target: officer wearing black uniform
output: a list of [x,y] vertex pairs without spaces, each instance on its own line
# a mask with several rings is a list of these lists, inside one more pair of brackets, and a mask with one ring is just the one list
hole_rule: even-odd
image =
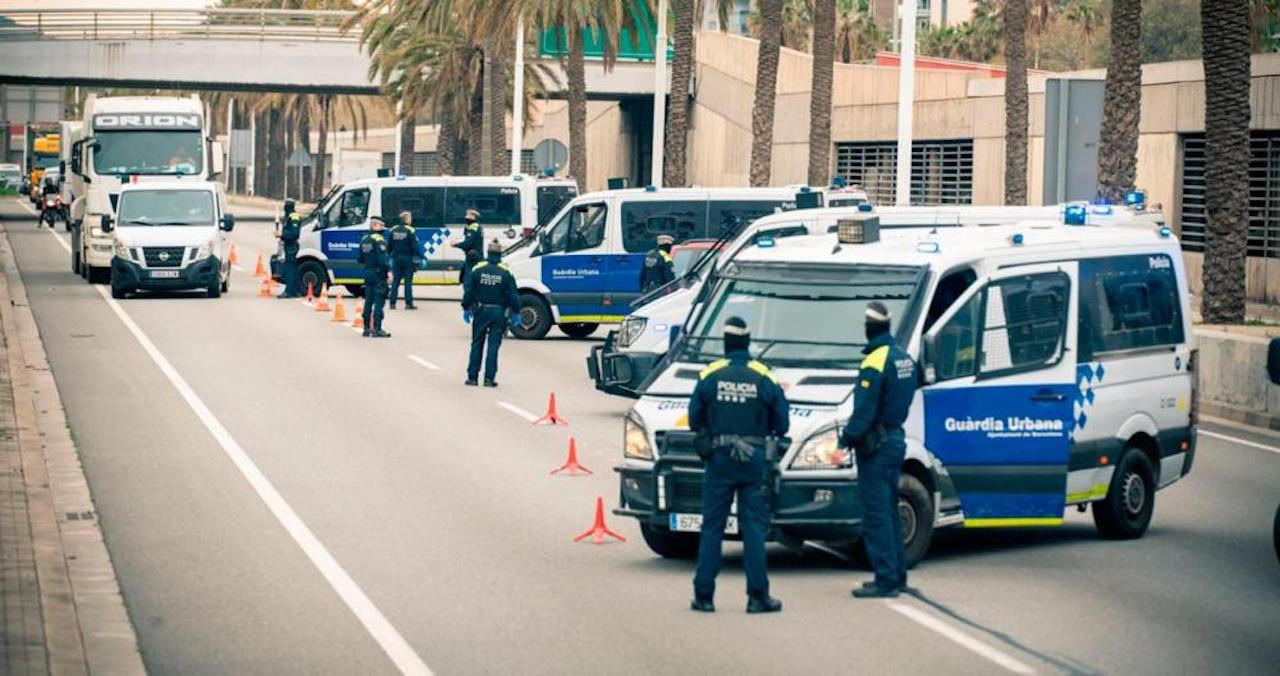
[[903,426],[916,391],[918,381],[915,362],[898,345],[890,332],[890,313],[882,303],[875,301],[869,304],[865,312],[866,335],[868,339],[854,392],[853,414],[840,436],[841,446],[856,450],[864,543],[876,578],[851,593],[858,598],[884,598],[897,596],[906,586],[907,573],[904,545],[898,507],[898,484],[906,449]]
[[281,268],[281,273],[285,286],[284,291],[276,297],[286,299],[301,297],[300,283],[298,273],[297,254],[299,250],[300,226],[300,216],[292,207],[292,201],[287,201],[285,208],[285,215],[282,221],[279,237],[281,241],[283,257]]
[[414,271],[421,259],[421,245],[417,238],[415,230],[412,225],[412,214],[408,211],[402,211],[399,215],[400,221],[389,230],[392,278],[389,296],[390,309],[395,309],[400,283],[404,281],[405,309],[416,310],[413,297],[413,285]]
[[464,255],[464,263],[460,273],[459,282],[464,283],[467,275],[482,258],[484,249],[483,231],[478,222],[479,212],[474,209],[468,209],[465,214],[466,224],[464,228],[463,239],[456,246],[462,250]]
[[674,260],[670,253],[675,239],[670,235],[663,234],[656,237],[657,247],[646,254],[641,272],[640,287],[643,293],[659,287],[675,279]]
[[749,356],[750,334],[744,319],[731,316],[724,324],[725,357],[704,368],[690,401],[688,411],[690,429],[698,434],[698,448],[706,463],[702,489],[702,523],[694,588],[693,611],[714,612],[715,581],[721,567],[721,547],[727,519],[736,492],[744,547],[744,564],[747,578],[748,614],[781,611],[781,602],[769,596],[764,540],[771,520],[768,483],[769,463],[776,461],[777,439],[785,435],[789,427],[789,403],[769,368]]
[[476,264],[464,278],[464,291],[462,301],[464,321],[472,324],[472,338],[465,385],[476,386],[486,339],[488,346],[485,362],[484,387],[495,387],[498,356],[504,332],[509,323],[514,324],[519,321],[520,302],[515,279],[508,266],[501,261],[502,245],[495,238],[488,247],[487,259]]
[[375,217],[370,219],[371,231],[362,238],[357,259],[364,267],[364,288],[365,300],[362,317],[364,324],[363,336],[381,338],[392,335],[382,329],[383,313],[388,287],[387,279],[390,269],[389,245],[384,233],[384,223],[380,218]]

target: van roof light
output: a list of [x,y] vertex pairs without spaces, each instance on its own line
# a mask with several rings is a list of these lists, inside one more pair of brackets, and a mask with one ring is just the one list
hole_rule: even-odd
[[1078,203],[1069,204],[1064,207],[1063,222],[1067,225],[1085,225],[1087,220],[1087,210],[1086,205]]
[[644,192],[656,192],[657,190],[656,186],[652,184],[650,184],[645,186],[644,190],[646,191]]
[[875,216],[861,212],[855,216],[839,219],[836,224],[837,239],[840,244],[865,244],[879,241],[879,219]]
[[1011,236],[1010,241],[1012,245],[1019,246],[1024,243],[1024,235],[1021,233],[1016,233]]
[[934,254],[940,253],[940,244],[935,241],[922,241],[917,244],[916,250],[921,253]]
[[873,205],[867,202],[863,202],[858,204],[858,212],[869,212],[873,211]]
[[1112,206],[1108,204],[1095,204],[1092,208],[1092,213],[1099,215],[1111,215],[1114,211]]
[[1161,226],[1158,230],[1159,237],[1166,238],[1172,237],[1173,233],[1171,229],[1167,226]]
[[836,176],[832,178],[831,187],[833,188],[840,189],[846,187],[847,183],[847,179],[843,176]]
[[756,246],[763,248],[771,248],[776,245],[773,237],[769,235],[761,235],[756,238],[755,242]]
[[512,176],[512,180],[518,182],[523,180],[524,176],[520,174],[515,174]]

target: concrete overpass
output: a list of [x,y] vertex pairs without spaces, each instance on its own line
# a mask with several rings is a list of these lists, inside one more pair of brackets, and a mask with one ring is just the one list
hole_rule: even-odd
[[[340,27],[350,13],[331,11],[258,10],[213,8],[200,10],[12,10],[0,12],[0,83],[42,84],[169,89],[377,94],[380,87],[368,79],[369,58],[361,51],[357,31],[345,32]],[[613,101],[653,94],[652,63],[621,62],[607,74],[599,62],[587,62],[588,97]],[[551,62],[552,71],[560,71],[559,63]]]

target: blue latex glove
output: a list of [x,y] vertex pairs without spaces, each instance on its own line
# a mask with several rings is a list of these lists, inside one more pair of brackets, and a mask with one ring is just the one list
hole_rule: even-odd
[[469,324],[472,322],[473,316],[472,312],[469,310],[463,310],[463,317],[464,323]]
[[514,330],[519,328],[521,324],[521,316],[518,314],[514,314],[509,317],[509,323],[510,327]]

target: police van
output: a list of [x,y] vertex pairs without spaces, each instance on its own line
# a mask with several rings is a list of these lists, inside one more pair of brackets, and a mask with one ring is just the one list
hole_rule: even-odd
[[[380,217],[389,227],[395,224],[401,211],[412,212],[414,226],[425,255],[423,266],[414,274],[414,285],[457,284],[464,254],[448,244],[461,238],[466,210],[477,209],[487,239],[498,237],[511,244],[531,234],[577,193],[574,180],[515,175],[496,177],[407,177],[362,179],[333,187],[314,209],[301,220],[298,259],[301,287],[319,289],[326,284],[341,284],[357,296],[363,294],[363,268],[355,261],[360,240],[369,230],[369,218]],[[278,250],[271,260],[272,275],[280,278],[283,252]]]
[[819,204],[823,191],[796,186],[773,188],[652,188],[603,191],[578,196],[532,237],[507,250],[504,259],[517,279],[522,304],[521,321],[512,331],[517,338],[542,339],[554,324],[570,337],[584,337],[594,332],[600,324],[617,324],[630,312],[633,301],[641,295],[640,276],[645,254],[656,246],[657,235],[671,235],[677,243],[692,239],[717,238],[726,233],[734,233],[761,216],[796,207],[798,195],[809,195]]
[[[690,268],[681,278],[641,296],[633,304],[634,311],[624,319],[617,330],[609,333],[602,345],[594,345],[587,359],[588,375],[595,383],[598,390],[619,396],[636,397],[656,364],[666,354],[673,331],[681,330],[698,300],[705,292],[705,282],[717,267],[759,236],[776,238],[833,231],[838,220],[856,214],[860,209],[825,208],[816,210],[789,212],[763,217],[748,226],[732,240],[718,243]],[[874,210],[883,229],[933,228],[996,225],[1028,220],[1082,223],[1106,225],[1129,220],[1143,220],[1157,227],[1163,225],[1162,215],[1132,206],[1072,204],[1038,207],[943,206],[939,207],[881,207]],[[849,198],[848,194],[827,192],[827,204]],[[855,202],[864,210],[872,208],[866,202]]]
[[857,552],[861,518],[855,459],[838,447],[839,431],[852,413],[852,391],[863,356],[863,312],[874,299],[891,309],[896,340],[919,362],[923,383],[906,422],[907,453],[898,495],[908,558],[912,564],[924,557],[936,527],[1050,526],[1062,523],[1065,508],[1091,506],[1098,531],[1110,538],[1139,538],[1150,524],[1156,491],[1177,481],[1191,469],[1196,439],[1196,357],[1186,275],[1177,240],[1168,228],[1134,220],[1108,227],[1027,222],[979,229],[943,229],[881,239],[874,216],[840,219],[837,233],[757,240],[721,268],[710,293],[625,419],[618,514],[638,518],[647,545],[660,556],[691,557],[697,551],[702,469],[688,425],[687,402],[703,367],[723,354],[722,324],[728,316],[743,316],[751,327],[753,356],[770,366],[792,402],[790,444],[779,460],[770,537],[783,542],[822,541]]

